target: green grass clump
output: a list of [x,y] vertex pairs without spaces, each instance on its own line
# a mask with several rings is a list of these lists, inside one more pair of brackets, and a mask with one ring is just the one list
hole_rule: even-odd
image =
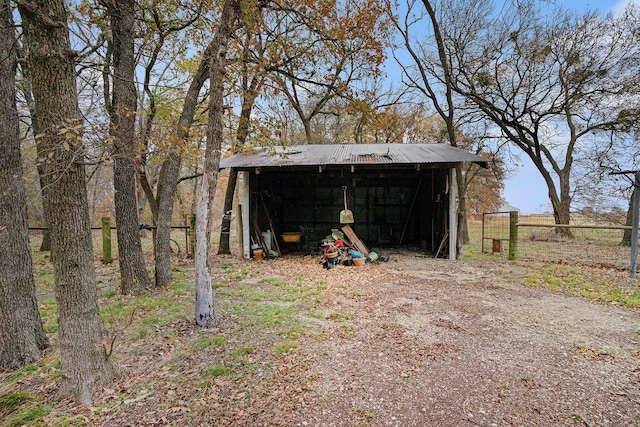
[[275,350],[276,354],[281,355],[283,355],[299,347],[299,344],[292,342],[285,342],[279,344],[275,346]]
[[240,316],[244,327],[283,327],[297,325],[299,322],[297,310],[294,306],[270,303],[260,303],[253,301],[248,301],[247,303],[235,305],[233,309],[235,313]]
[[44,331],[48,334],[52,334],[57,332],[58,328],[57,319],[57,302],[53,299],[40,302],[39,307],[40,314],[42,319]]
[[43,405],[39,405],[41,404],[26,408],[10,419],[6,426],[7,427],[17,427],[26,425],[32,423],[37,426],[47,426],[42,419],[48,414],[49,410]]
[[191,285],[176,281],[176,282],[172,283],[171,287],[173,291],[176,296],[182,296],[188,294],[192,287]]
[[284,279],[275,277],[269,277],[261,279],[261,282],[264,283],[270,284],[273,286],[280,286],[285,284],[286,282]]
[[616,287],[611,282],[596,274],[589,274],[588,271],[582,270],[570,265],[556,264],[547,264],[531,273],[522,280],[523,284],[538,287],[544,287],[556,291],[568,292],[572,294],[581,296],[591,301],[599,301],[611,303],[617,303],[632,309],[640,308],[640,293],[637,291],[626,291]]
[[252,346],[239,346],[234,349],[232,353],[235,356],[242,356],[250,354],[254,352],[255,350],[256,349]]
[[34,400],[25,392],[10,392],[0,397],[0,419],[9,420],[4,426],[11,427],[15,427],[29,424],[41,426],[46,425],[42,422],[42,418],[47,415],[49,411],[44,405],[38,404],[39,405],[26,404]]
[[231,369],[227,366],[223,364],[214,364],[208,368],[204,371],[204,375],[207,377],[214,377],[227,376],[231,374]]
[[33,399],[25,392],[10,392],[0,397],[0,415],[6,415],[12,412],[17,408],[26,402],[27,402]]
[[191,346],[194,349],[199,350],[203,350],[212,346],[220,347],[224,347],[227,341],[226,336],[218,334],[214,335],[203,335],[194,340]]

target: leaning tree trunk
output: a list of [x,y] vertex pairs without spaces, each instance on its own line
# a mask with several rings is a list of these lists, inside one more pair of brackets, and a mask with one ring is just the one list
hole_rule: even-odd
[[82,120],[78,105],[74,60],[75,54],[71,49],[67,24],[68,13],[63,0],[39,0],[35,2],[17,2],[29,48],[28,59],[31,67],[33,92],[41,132],[36,140],[46,155],[43,160],[43,203],[48,214],[51,233],[51,255],[55,278],[55,292],[58,309],[58,332],[60,351],[61,395],[74,397],[81,405],[90,405],[93,393],[113,377],[113,369],[101,340],[101,329],[97,299],[95,271],[89,217],[82,136]]
[[211,248],[210,239],[212,224],[211,213],[216,185],[224,127],[223,123],[224,115],[223,97],[224,93],[224,80],[226,69],[226,52],[228,43],[233,33],[233,28],[240,13],[240,0],[226,0],[223,9],[217,29],[213,39],[213,53],[210,64],[210,82],[209,123],[205,153],[205,161],[201,187],[198,195],[196,215],[195,289],[196,293],[195,313],[196,317],[196,322],[199,326],[210,327],[217,323],[211,285],[211,278],[209,265]]
[[9,0],[1,0],[0,5],[0,247],[0,322],[0,368],[13,369],[35,362],[41,358],[41,351],[49,346],[48,339],[43,329],[37,303],[28,232],[26,208],[27,204],[21,163],[19,129],[19,120],[16,107],[15,79],[17,59],[12,10]]
[[121,289],[124,294],[138,294],[151,287],[151,283],[146,268],[142,250],[139,230],[135,181],[136,177],[136,169],[134,161],[135,129],[137,102],[137,95],[134,81],[135,71],[134,40],[135,0],[109,0],[105,1],[110,18],[112,34],[113,82],[113,101],[109,112],[111,119],[111,136],[114,144],[113,163],[114,172],[115,210],[120,273],[121,277]]
[[159,287],[165,287],[173,281],[173,274],[171,266],[171,252],[170,243],[171,223],[179,176],[182,157],[179,148],[189,137],[189,131],[193,122],[198,102],[198,95],[203,85],[209,77],[210,71],[209,65],[214,46],[212,41],[206,48],[197,71],[188,89],[184,102],[181,115],[176,128],[176,141],[171,150],[167,159],[162,163],[159,176],[156,201],[158,206],[157,225],[155,240],[155,284]]

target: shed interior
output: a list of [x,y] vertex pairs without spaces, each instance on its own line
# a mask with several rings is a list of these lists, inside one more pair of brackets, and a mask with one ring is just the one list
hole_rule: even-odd
[[[283,233],[303,230],[306,242],[305,246],[280,244],[291,250],[309,249],[314,250],[333,229],[341,229],[340,214],[345,208],[343,187],[346,187],[346,208],[352,211],[355,222],[351,225],[357,236],[369,246],[418,246],[425,251],[436,252],[443,241],[448,226],[449,192],[449,169],[441,167],[435,168],[367,168],[359,167],[355,171],[348,166],[337,166],[319,171],[319,168],[264,168],[250,172],[252,230],[250,235],[254,236],[256,224],[261,231],[272,229],[278,237]],[[446,255],[446,240],[442,248]]]

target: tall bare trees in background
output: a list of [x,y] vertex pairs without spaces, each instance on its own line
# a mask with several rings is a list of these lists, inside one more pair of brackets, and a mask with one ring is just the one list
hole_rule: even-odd
[[[570,220],[571,204],[578,187],[572,180],[578,166],[575,160],[587,158],[592,140],[596,140],[605,147],[613,136],[633,131],[640,111],[638,65],[638,9],[630,6],[621,16],[605,15],[591,11],[580,15],[551,4],[539,2],[508,2],[498,11],[490,0],[422,0],[423,8],[416,1],[409,1],[402,15],[395,20],[405,54],[395,53],[408,85],[433,104],[435,110],[447,124],[450,143],[455,143],[454,128],[467,129],[475,123],[500,136],[533,162],[546,183],[556,223],[565,224]],[[429,22],[430,31],[426,31],[421,23]]]
[[[469,121],[460,96],[456,93],[454,84],[456,71],[454,63],[454,53],[447,41],[453,34],[470,33],[479,30],[481,23],[473,19],[468,14],[464,20],[461,15],[453,23],[445,20],[447,13],[454,12],[441,2],[426,0],[419,1],[409,0],[406,5],[406,10],[399,16],[395,16],[393,6],[388,4],[388,13],[392,16],[399,40],[399,49],[395,54],[395,59],[402,71],[402,81],[420,102],[427,102],[444,125],[441,134],[446,135],[445,142],[451,145],[491,157],[496,157],[497,147],[486,144],[474,144],[474,141],[481,141],[481,138],[462,138],[466,144],[458,143],[464,128],[469,128]],[[460,222],[459,227],[463,243],[469,243],[470,239],[467,223],[467,196],[468,188],[478,174],[482,175],[476,164],[456,167],[456,181],[459,200],[458,205]],[[479,15],[486,14],[490,7],[490,1],[475,1],[473,7],[473,13]],[[432,135],[429,142],[441,142],[439,137]],[[498,195],[501,187],[496,187],[495,191]],[[467,44],[468,40],[458,40]]]
[[571,204],[576,187],[572,183],[576,158],[585,156],[586,142],[595,137],[606,145],[611,134],[630,132],[636,125],[640,108],[639,95],[640,85],[637,60],[640,50],[638,27],[638,8],[630,7],[622,16],[606,15],[591,11],[581,15],[553,6],[531,2],[518,2],[502,10],[496,17],[487,13],[475,15],[475,20],[483,25],[474,33],[456,31],[456,22],[473,13],[474,5],[463,2],[442,2],[444,28],[448,28],[446,42],[456,71],[454,83],[456,91],[498,128],[504,138],[530,159],[542,176],[546,184],[556,223],[565,225],[570,221]]

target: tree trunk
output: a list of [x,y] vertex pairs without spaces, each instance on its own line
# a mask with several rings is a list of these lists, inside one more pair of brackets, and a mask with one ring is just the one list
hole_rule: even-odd
[[[21,63],[20,66],[22,72],[21,89],[28,108],[31,122],[31,131],[34,136],[39,134],[39,129],[35,107],[32,94],[31,81],[31,73],[22,48],[20,44],[16,41],[17,53]],[[39,250],[43,252],[51,250],[51,245],[50,232],[48,228],[47,213],[43,211],[43,226],[46,227],[43,231],[41,244]],[[42,178],[43,174],[41,166],[38,163],[37,168],[40,181],[40,188],[42,189],[43,185]],[[41,153],[37,152],[39,156],[42,157]]]
[[[569,173],[565,171],[560,172],[562,173],[558,173],[558,177],[560,192],[560,197],[558,198],[556,192],[550,190],[549,194],[553,209],[555,224],[560,225],[570,225],[570,205],[571,201],[570,192],[570,181]],[[557,233],[569,238],[574,237],[570,228],[558,228]],[[553,198],[551,194],[555,195]]]
[[196,294],[195,312],[197,325],[205,327],[211,327],[217,323],[211,285],[211,278],[209,265],[210,257],[210,238],[212,226],[211,213],[217,178],[223,134],[224,107],[223,103],[227,45],[233,33],[235,23],[240,13],[240,0],[226,0],[223,9],[217,29],[212,42],[214,46],[210,64],[210,81],[209,124],[207,132],[207,142],[205,152],[205,161],[202,182],[198,196],[196,214],[195,290]]
[[[261,77],[254,77],[246,91],[243,95],[243,103],[239,120],[233,152],[236,153],[244,148],[249,132],[249,128],[252,110],[259,91],[263,81]],[[223,214],[220,233],[218,254],[230,254],[230,235],[233,201],[237,180],[237,169],[231,168],[225,195]]]
[[462,172],[462,167],[456,167],[456,178],[458,189],[458,212],[462,215],[459,217],[461,224],[459,230],[463,244],[470,244],[470,238],[467,219],[468,214],[467,199],[468,184],[465,177]]
[[1,0],[0,5],[0,124],[0,204],[0,273],[0,343],[0,369],[14,369],[34,362],[41,359],[41,351],[49,346],[49,341],[43,329],[37,303],[27,223],[26,198],[21,162],[19,132],[19,121],[16,106],[15,80],[17,59],[12,8],[9,0]]
[[[629,199],[629,206],[627,212],[626,218],[625,225],[631,227],[633,224],[633,198],[636,193],[632,192],[632,196]],[[632,229],[624,229],[622,240],[620,244],[626,246],[631,246],[632,238]]]
[[111,127],[110,134],[113,140],[114,148],[113,156],[115,203],[115,213],[117,228],[117,236],[121,282],[122,294],[139,294],[152,286],[147,273],[141,245],[139,229],[135,180],[136,174],[134,159],[136,108],[137,110],[137,96],[134,81],[135,72],[134,37],[135,1],[131,0],[105,1],[110,18],[112,35],[113,81],[113,101],[110,109]]
[[185,98],[181,115],[176,130],[176,142],[170,151],[167,159],[162,163],[159,175],[156,200],[158,208],[155,241],[155,284],[159,287],[168,286],[173,280],[173,273],[171,267],[171,255],[170,242],[171,224],[181,164],[180,147],[188,137],[189,130],[193,122],[198,101],[199,92],[209,76],[209,63],[214,50],[212,41],[207,47],[197,71],[190,85]]
[[95,271],[90,228],[85,171],[83,166],[82,121],[78,105],[74,61],[75,53],[71,50],[66,19],[68,15],[63,0],[40,0],[36,2],[18,2],[29,50],[29,59],[36,110],[41,130],[37,140],[45,154],[43,161],[43,203],[48,216],[51,233],[51,257],[54,269],[56,298],[58,309],[58,330],[61,364],[61,394],[75,398],[82,405],[90,406],[93,393],[112,378],[113,370],[101,340],[101,330],[97,300]]

